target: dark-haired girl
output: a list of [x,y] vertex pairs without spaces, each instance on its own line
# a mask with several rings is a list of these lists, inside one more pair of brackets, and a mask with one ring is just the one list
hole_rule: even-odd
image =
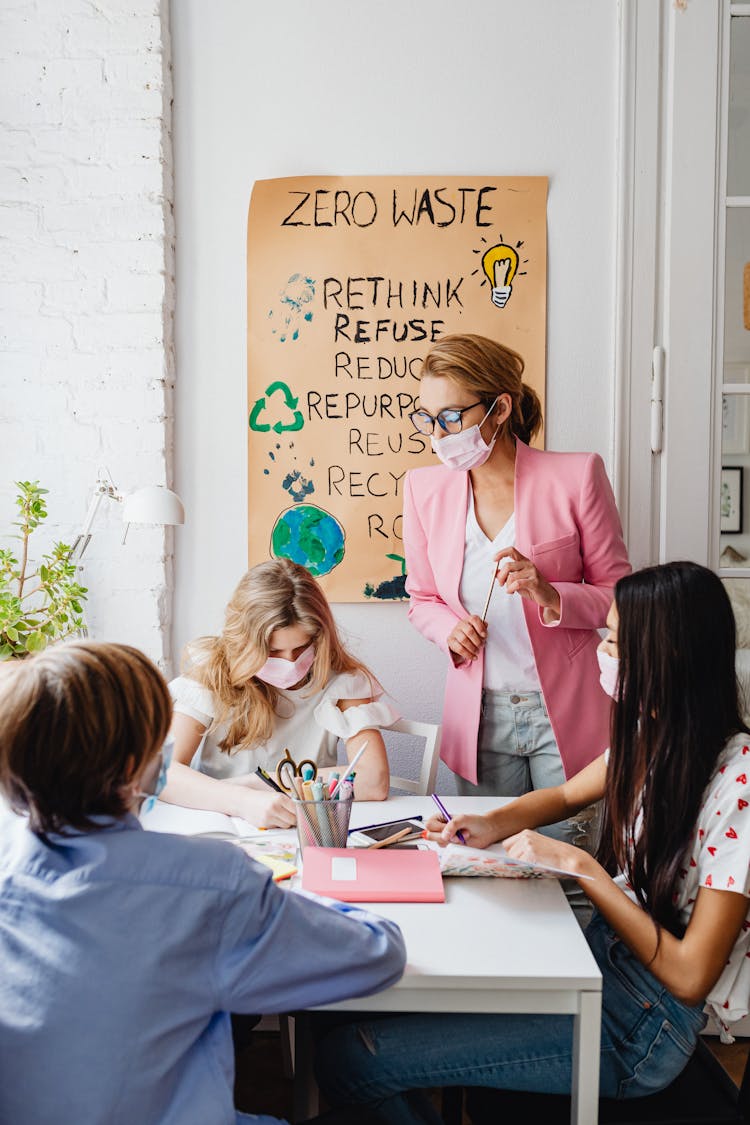
[[[750,737],[740,714],[734,665],[736,624],[722,582],[710,571],[693,563],[674,563],[643,570],[618,581],[599,653],[602,686],[613,696],[610,750],[564,785],[528,794],[484,816],[455,816],[447,826],[435,820],[429,826],[445,844],[462,832],[468,844],[481,847],[502,839],[510,854],[575,871],[596,912],[585,934],[603,975],[601,1093],[608,1097],[644,1096],[668,1085],[686,1065],[710,1009],[728,1038],[730,1024],[747,1014],[750,1000]],[[385,1122],[406,1123],[439,1121],[431,1107],[401,1093],[423,1087],[460,1084],[555,1093],[571,1091],[572,1016],[452,1016],[448,1038],[443,1018],[417,1014],[336,1029],[320,1045],[319,1078],[326,1095],[337,1104],[364,1102],[377,1105]],[[598,857],[527,829],[564,818],[603,795],[606,811]]]

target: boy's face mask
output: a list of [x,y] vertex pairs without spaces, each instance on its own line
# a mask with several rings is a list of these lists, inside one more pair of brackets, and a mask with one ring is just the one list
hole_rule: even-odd
[[174,744],[174,737],[168,736],[160,752],[161,758],[160,765],[152,792],[148,793],[141,791],[136,795],[145,797],[140,810],[141,815],[149,812],[153,809],[160,794],[166,786],[168,770],[172,759]]

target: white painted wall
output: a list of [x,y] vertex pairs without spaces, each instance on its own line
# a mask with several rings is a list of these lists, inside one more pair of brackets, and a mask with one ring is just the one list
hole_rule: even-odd
[[[502,0],[410,0],[356,4],[341,0],[247,3],[243,0],[180,0],[172,6],[175,107],[177,262],[177,319],[176,484],[189,513],[179,538],[176,579],[175,652],[192,636],[218,629],[227,596],[246,565],[246,218],[251,188],[255,179],[296,174],[549,174],[548,445],[559,449],[596,449],[610,465],[613,350],[617,49],[617,3]],[[339,605],[335,613],[357,649],[411,717],[439,717],[445,664],[441,655],[410,628],[403,605]]]
[[[31,539],[34,560],[57,539],[70,543],[83,522],[99,465],[107,465],[123,493],[150,484],[170,484],[174,298],[171,142],[171,75],[168,19],[162,0],[101,0],[97,4],[51,0],[5,0],[0,7],[0,491],[0,546],[11,546],[5,537],[15,516],[13,480],[38,478],[48,489],[49,523]],[[172,532],[134,526],[124,547],[119,506],[103,501],[82,577],[90,591],[87,618],[94,637],[134,643],[167,669],[170,665]]]

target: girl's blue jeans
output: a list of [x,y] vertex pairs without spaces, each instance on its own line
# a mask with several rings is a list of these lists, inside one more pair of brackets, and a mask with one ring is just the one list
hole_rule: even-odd
[[[480,1086],[547,1093],[570,1093],[572,1069],[573,1017],[564,1015],[472,1015],[446,1014],[398,1014],[381,1018],[362,1015],[357,1022],[336,1026],[318,1042],[316,1069],[319,1085],[327,1100],[334,1106],[366,1105],[390,1125],[440,1125],[441,1118],[420,1090],[444,1086]],[[600,1059],[600,1092],[603,1097],[631,1098],[652,1094],[670,1084],[687,1064],[706,1019],[701,1006],[689,1007],[674,998],[629,951],[597,912],[585,932],[603,977],[602,1025]]]

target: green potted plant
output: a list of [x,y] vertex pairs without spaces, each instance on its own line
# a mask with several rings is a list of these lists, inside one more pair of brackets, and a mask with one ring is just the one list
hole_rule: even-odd
[[49,491],[40,487],[38,481],[15,481],[18,491],[16,502],[20,517],[14,524],[18,530],[12,537],[20,541],[19,560],[11,549],[0,548],[0,660],[22,658],[83,629],[83,605],[88,591],[76,579],[76,564],[71,559],[71,547],[59,541],[34,565],[29,557],[29,539],[33,532],[48,517],[45,498]]

